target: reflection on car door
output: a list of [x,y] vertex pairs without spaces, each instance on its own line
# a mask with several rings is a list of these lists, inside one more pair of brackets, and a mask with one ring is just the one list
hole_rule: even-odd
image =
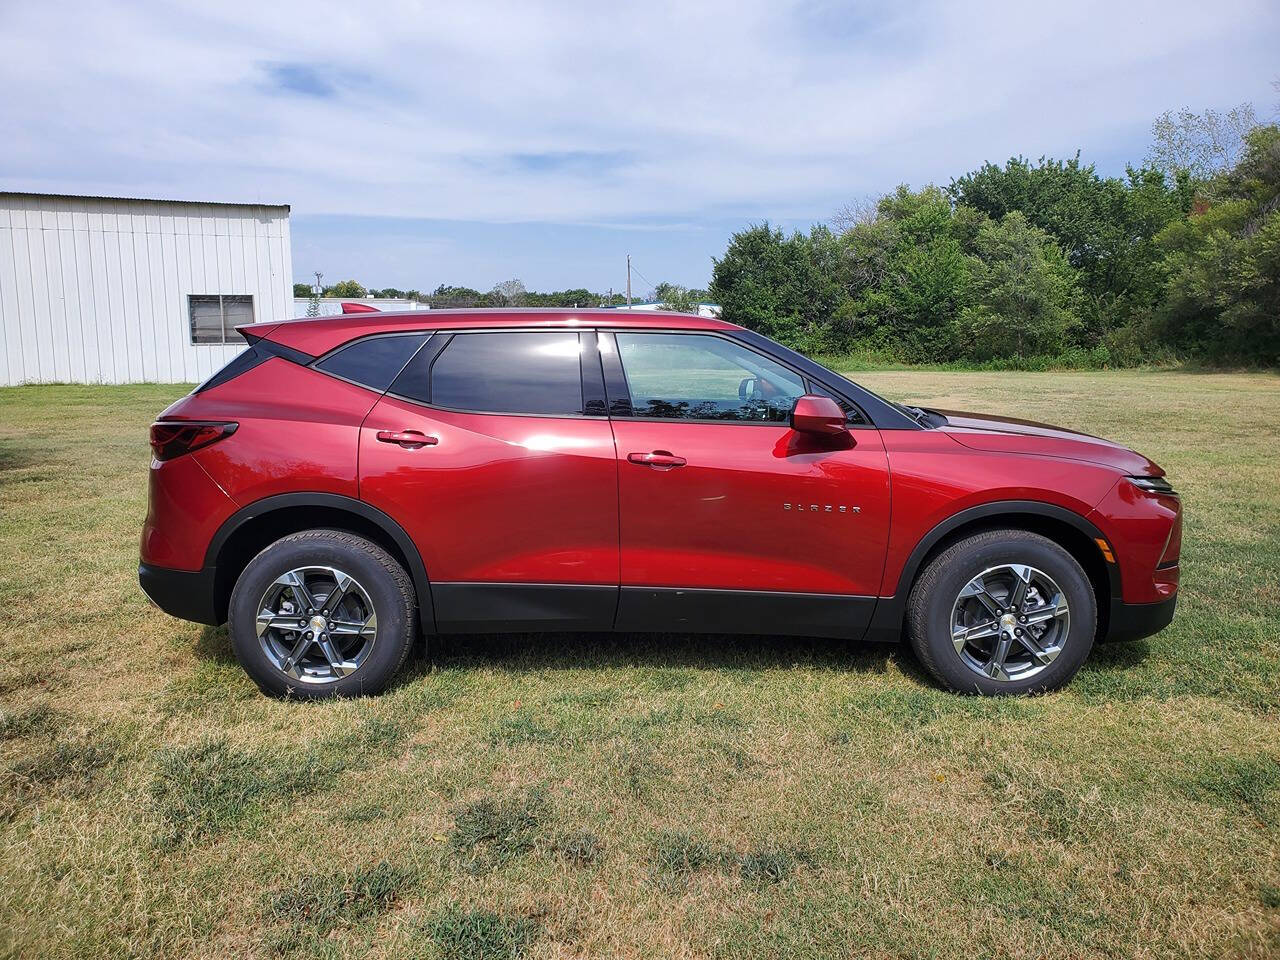
[[611,428],[602,406],[586,416],[581,377],[579,334],[573,331],[438,333],[411,361],[362,424],[360,446],[360,497],[400,520],[420,550],[430,580],[437,627],[441,632],[495,629],[608,629],[613,625],[618,585],[617,465]]
[[618,628],[638,630],[675,622],[693,630],[860,636],[870,618],[883,567],[889,520],[889,477],[885,451],[877,429],[853,427],[846,437],[824,440],[792,431],[785,420],[807,385],[799,374],[729,338],[709,333],[619,332],[601,337],[619,464],[621,583]]

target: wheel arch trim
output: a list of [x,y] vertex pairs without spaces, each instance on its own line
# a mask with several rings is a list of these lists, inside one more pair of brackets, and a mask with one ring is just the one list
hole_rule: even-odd
[[216,569],[220,554],[231,538],[249,524],[283,510],[314,507],[352,514],[375,526],[395,544],[407,562],[416,593],[421,625],[425,633],[435,633],[435,618],[428,575],[419,550],[402,526],[387,514],[363,501],[339,494],[316,492],[295,492],[267,497],[242,507],[225,520],[211,539],[205,555],[205,569]]
[[[1106,570],[1112,599],[1122,596],[1119,564],[1106,562],[1094,541],[1105,536],[1093,523],[1079,513],[1057,505],[1041,501],[1017,500],[1003,500],[979,504],[957,512],[939,522],[920,539],[909,555],[899,574],[894,595],[879,597],[871,631],[885,639],[891,633],[895,638],[901,629],[906,609],[908,589],[915,581],[924,561],[938,544],[955,531],[980,521],[1007,518],[1014,522],[1020,516],[1040,517],[1070,526],[1089,540]],[[1103,604],[1099,603],[1099,612],[1102,613]]]

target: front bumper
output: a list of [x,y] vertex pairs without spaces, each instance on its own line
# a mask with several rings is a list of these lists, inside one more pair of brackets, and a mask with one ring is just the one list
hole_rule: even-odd
[[1176,593],[1166,599],[1153,603],[1129,604],[1117,599],[1111,601],[1109,622],[1106,635],[1101,639],[1105,642],[1137,640],[1157,633],[1173,620],[1177,599]]
[[215,568],[209,567],[194,572],[178,570],[142,563],[139,567],[139,580],[142,590],[153,603],[165,612],[177,618],[210,625],[219,625],[226,619],[219,613],[215,591]]

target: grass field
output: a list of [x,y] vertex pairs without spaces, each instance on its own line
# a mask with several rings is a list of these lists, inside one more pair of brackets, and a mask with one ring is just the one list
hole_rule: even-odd
[[231,657],[226,633],[173,620],[147,606],[135,581],[137,535],[145,507],[146,425],[179,388],[30,387],[0,391],[0,954],[24,956],[723,957],[1266,957],[1280,952],[1280,377],[1170,373],[1025,374],[887,372],[858,378],[895,399],[1041,418],[1126,441],[1164,465],[1187,503],[1182,600],[1173,627],[1145,642],[1100,649],[1067,691],[1027,701],[961,698],[936,691],[902,650],[829,641],[651,636],[444,638],[384,697],[311,706],[262,698]]

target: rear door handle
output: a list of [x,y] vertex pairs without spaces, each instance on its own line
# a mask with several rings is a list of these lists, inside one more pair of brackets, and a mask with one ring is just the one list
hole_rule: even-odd
[[668,451],[658,450],[649,453],[633,452],[628,455],[628,461],[635,464],[648,466],[661,469],[669,469],[686,465],[687,461],[682,457],[673,455]]
[[429,436],[419,431],[412,430],[397,431],[378,431],[375,438],[381,442],[397,444],[407,449],[416,449],[426,446],[433,446],[438,444],[438,438],[434,436]]

